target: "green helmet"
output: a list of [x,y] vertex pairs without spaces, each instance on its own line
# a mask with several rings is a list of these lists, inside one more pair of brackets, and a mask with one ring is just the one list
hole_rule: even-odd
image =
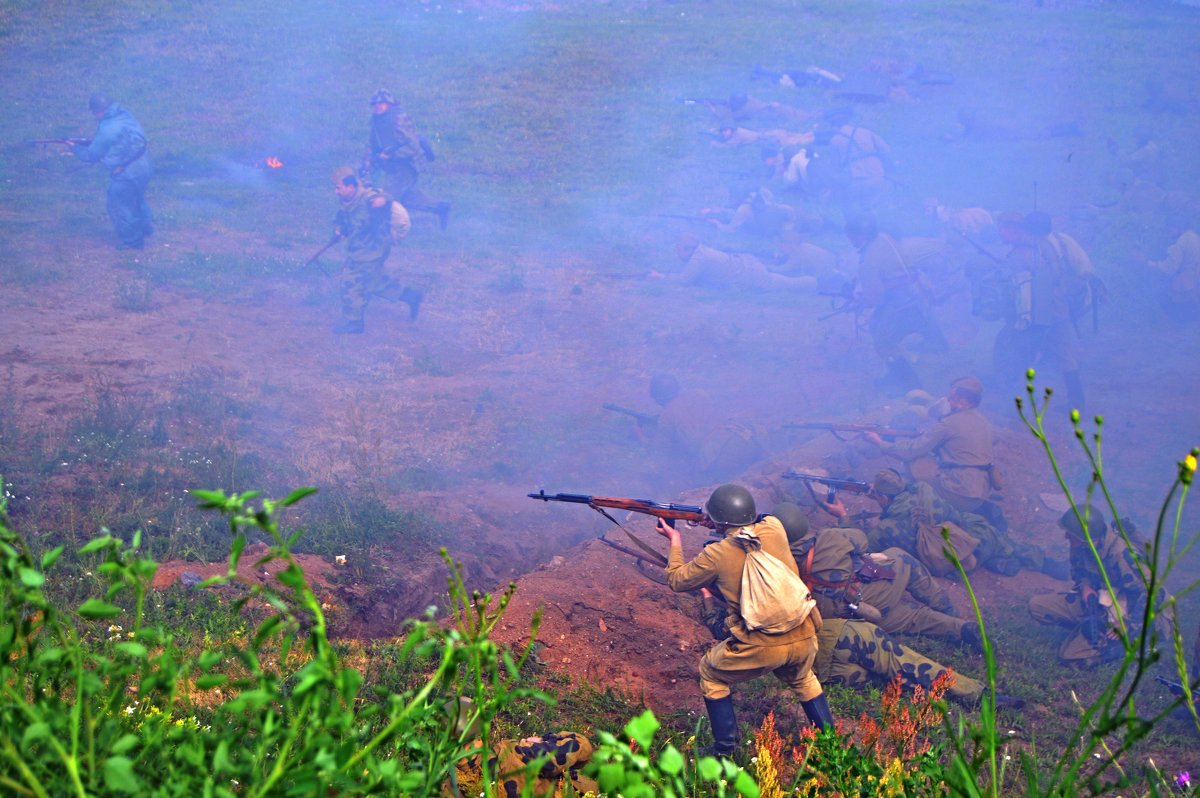
[[785,530],[789,543],[794,543],[802,539],[808,534],[810,526],[809,520],[799,505],[791,502],[784,502],[775,506],[769,514],[779,520]]
[[747,489],[739,485],[726,484],[715,489],[705,505],[705,512],[714,523],[721,526],[747,526],[755,523],[757,517],[754,499]]

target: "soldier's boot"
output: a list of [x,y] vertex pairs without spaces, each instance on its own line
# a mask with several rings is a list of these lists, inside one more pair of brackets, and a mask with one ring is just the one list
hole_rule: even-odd
[[1085,406],[1085,400],[1084,391],[1079,370],[1069,371],[1063,374],[1066,387],[1068,403],[1071,409],[1083,410]]
[[718,699],[704,698],[714,738],[714,743],[712,753],[717,756],[730,758],[737,752],[739,734],[733,702],[731,695]]
[[809,721],[820,730],[834,728],[834,719],[825,694],[823,693],[813,699],[800,702],[803,710]]
[[976,651],[983,651],[983,640],[978,625],[973,621],[964,622],[961,633],[961,639],[963,644]]
[[403,302],[409,305],[410,309],[410,319],[416,319],[418,315],[421,303],[423,299],[423,292],[416,289],[406,287],[398,297],[399,301]]
[[446,230],[448,226],[449,215],[451,210],[451,204],[444,201],[438,203],[434,209],[434,213],[438,216],[439,222],[439,226],[441,230]]

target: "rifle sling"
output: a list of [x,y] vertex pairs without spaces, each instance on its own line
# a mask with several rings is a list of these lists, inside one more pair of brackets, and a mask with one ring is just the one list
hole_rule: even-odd
[[654,561],[659,563],[665,567],[667,563],[667,558],[634,535],[602,507],[592,504],[590,506],[621,529],[629,538],[629,539],[650,557]]

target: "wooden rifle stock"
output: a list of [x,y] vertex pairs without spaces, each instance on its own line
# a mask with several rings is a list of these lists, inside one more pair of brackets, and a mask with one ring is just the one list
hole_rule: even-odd
[[921,435],[920,431],[891,428],[873,424],[828,423],[824,422],[796,422],[783,425],[785,429],[811,429],[828,431],[835,434],[842,432],[859,433],[868,432],[874,432],[886,440],[894,440],[898,438],[915,438]]

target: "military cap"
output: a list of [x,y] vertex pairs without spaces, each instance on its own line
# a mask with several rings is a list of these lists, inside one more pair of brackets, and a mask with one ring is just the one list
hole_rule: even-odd
[[343,166],[334,170],[331,175],[331,179],[334,185],[347,185],[347,178],[354,178],[357,183],[357,178],[354,169],[348,166]]
[[905,486],[905,481],[899,472],[894,469],[889,468],[879,471],[875,478],[873,486],[874,490],[883,495],[891,497],[895,496],[904,490]]
[[369,104],[374,105],[378,103],[386,103],[394,105],[396,101],[393,94],[389,91],[385,89],[379,89],[370,97]]
[[[1089,505],[1079,508],[1080,514],[1086,517],[1089,529],[1093,534],[1094,538],[1102,534],[1106,529],[1106,520],[1099,510],[1093,505]],[[1077,539],[1085,539],[1083,529],[1073,509],[1068,508],[1059,519],[1059,524],[1066,532],[1068,536]]]
[[957,392],[978,403],[982,397],[983,389],[983,384],[977,377],[969,375],[954,380],[950,386],[952,392]]

